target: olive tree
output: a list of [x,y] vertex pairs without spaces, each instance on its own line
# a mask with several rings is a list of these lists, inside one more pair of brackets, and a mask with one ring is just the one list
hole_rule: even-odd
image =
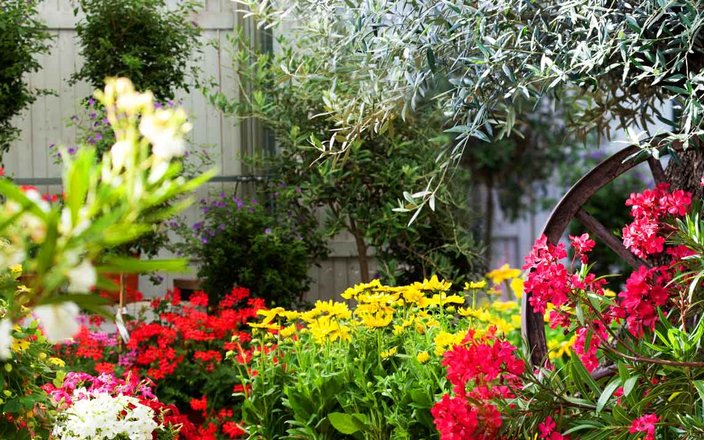
[[[330,103],[346,142],[365,130],[374,130],[398,108],[411,109],[432,83],[443,77],[452,87],[441,99],[452,120],[452,129],[463,142],[458,142],[441,166],[448,166],[461,156],[471,139],[489,140],[521,133],[534,110],[546,105],[558,111],[571,132],[586,140],[590,132],[609,137],[615,129],[627,129],[635,141],[641,141],[648,153],[656,155],[676,143],[691,147],[702,133],[702,93],[704,89],[704,60],[702,30],[704,10],[698,2],[682,0],[643,0],[639,1],[595,0],[540,1],[504,0],[474,2],[441,0],[383,0],[359,2],[336,0],[290,2],[286,0],[263,3],[246,0],[253,13],[272,23],[300,15],[315,16],[315,26],[306,30],[338,45],[354,48],[360,64],[359,76],[367,85],[354,101]],[[700,154],[693,149],[680,155],[681,161],[672,161],[668,173],[676,185],[698,191],[698,178],[704,169]],[[662,111],[669,101],[675,108],[676,119]],[[655,131],[656,120],[665,121],[671,129]],[[431,199],[432,192],[420,196],[419,203]],[[657,142],[642,142],[656,136]]]

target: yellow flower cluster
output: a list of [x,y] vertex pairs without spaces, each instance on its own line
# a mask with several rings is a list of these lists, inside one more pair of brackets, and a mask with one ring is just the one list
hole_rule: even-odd
[[[380,340],[414,334],[427,341],[427,346],[417,347],[407,354],[415,358],[422,364],[429,361],[431,354],[442,356],[448,349],[462,342],[469,328],[473,328],[477,334],[482,334],[494,326],[498,333],[509,335],[517,341],[521,324],[519,303],[514,300],[503,301],[499,300],[477,304],[477,293],[486,293],[488,289],[505,282],[518,299],[522,297],[523,287],[520,270],[505,265],[487,274],[494,286],[490,286],[486,279],[466,283],[464,287],[466,296],[451,292],[452,284],[435,276],[420,282],[398,287],[382,285],[379,280],[358,284],[345,290],[340,296],[356,306],[349,308],[348,303],[336,301],[317,301],[311,310],[299,312],[286,310],[280,307],[257,312],[263,318],[257,323],[249,324],[255,328],[273,331],[281,341],[296,340],[307,333],[316,344],[352,341],[361,331],[388,332]],[[380,352],[381,359],[389,359],[397,355],[396,346],[387,345]],[[569,352],[569,345],[552,346],[561,355]]]
[[469,308],[462,308],[457,311],[462,316],[472,318],[479,322],[484,323],[483,328],[487,328],[492,326],[496,327],[498,332],[507,334],[519,330],[521,326],[521,321],[518,303],[514,301],[493,301],[489,307]]
[[466,330],[455,333],[451,333],[444,331],[442,331],[436,335],[434,339],[435,351],[435,355],[442,356],[446,351],[454,346],[462,343],[467,333]]
[[548,339],[548,355],[550,360],[555,360],[560,359],[564,356],[571,356],[572,348],[574,344],[576,339],[576,335],[573,335],[569,340],[563,341],[559,341],[552,339]]

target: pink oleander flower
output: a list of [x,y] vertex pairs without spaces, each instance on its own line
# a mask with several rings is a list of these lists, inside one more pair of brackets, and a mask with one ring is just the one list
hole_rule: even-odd
[[576,256],[580,258],[580,261],[584,264],[588,264],[588,258],[587,254],[592,251],[595,245],[595,241],[590,239],[589,233],[585,233],[579,236],[569,235],[570,244],[574,248]]
[[632,424],[629,430],[629,433],[635,433],[642,432],[646,433],[644,440],[655,440],[656,424],[660,421],[659,417],[655,414],[646,414],[642,416],[633,420]]
[[558,431],[556,431],[557,425],[550,415],[543,422],[538,425],[539,434],[538,438],[548,440],[569,440],[569,436],[564,436]]

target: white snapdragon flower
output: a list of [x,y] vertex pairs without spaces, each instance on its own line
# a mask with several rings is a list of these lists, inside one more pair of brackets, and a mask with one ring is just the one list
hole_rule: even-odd
[[5,360],[11,358],[11,346],[13,341],[12,332],[12,323],[9,319],[5,318],[0,321],[0,360]]
[[144,108],[149,108],[152,106],[153,98],[153,94],[149,91],[142,93],[130,91],[129,92],[119,95],[116,102],[117,111],[123,111],[130,114],[136,113],[140,111]]
[[186,122],[186,114],[181,108],[176,109],[157,109],[154,113],[143,115],[139,127],[141,133],[152,145],[152,152],[158,159],[167,161],[174,157],[180,157],[185,154],[186,146],[184,136],[191,128],[190,124]]
[[110,155],[112,162],[114,168],[118,170],[122,169],[126,164],[128,155],[133,152],[134,146],[132,143],[124,140],[116,142],[112,147],[111,146]]
[[76,225],[73,225],[72,220],[71,212],[69,208],[66,207],[62,209],[60,222],[59,225],[59,232],[66,236],[71,235],[75,236],[80,234],[90,226],[90,222],[86,219],[87,213],[87,209],[84,207],[79,210],[78,221]]
[[68,290],[72,293],[88,293],[96,285],[97,279],[97,273],[95,268],[89,260],[85,260],[66,273],[69,280]]
[[33,308],[32,312],[35,317],[40,323],[47,338],[50,343],[57,343],[73,337],[80,329],[80,325],[78,320],[80,309],[74,302],[62,302],[62,303],[42,305]]

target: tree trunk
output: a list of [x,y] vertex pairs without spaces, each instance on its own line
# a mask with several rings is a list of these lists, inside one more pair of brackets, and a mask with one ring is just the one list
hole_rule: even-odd
[[493,180],[490,176],[486,182],[485,207],[484,211],[485,219],[484,237],[485,255],[485,259],[487,266],[490,262],[492,252],[492,241],[494,217],[494,210],[495,212],[494,203],[493,190],[494,184]]
[[362,283],[367,283],[371,281],[370,276],[369,270],[369,266],[368,247],[361,232],[355,227],[351,227],[350,231],[354,237],[356,245],[360,270],[360,277]]
[[690,147],[689,149],[678,154],[679,162],[675,159],[671,157],[665,171],[666,180],[671,183],[671,189],[680,189],[692,192],[694,200],[700,198],[704,195],[700,182],[704,173],[704,150],[694,147]]

